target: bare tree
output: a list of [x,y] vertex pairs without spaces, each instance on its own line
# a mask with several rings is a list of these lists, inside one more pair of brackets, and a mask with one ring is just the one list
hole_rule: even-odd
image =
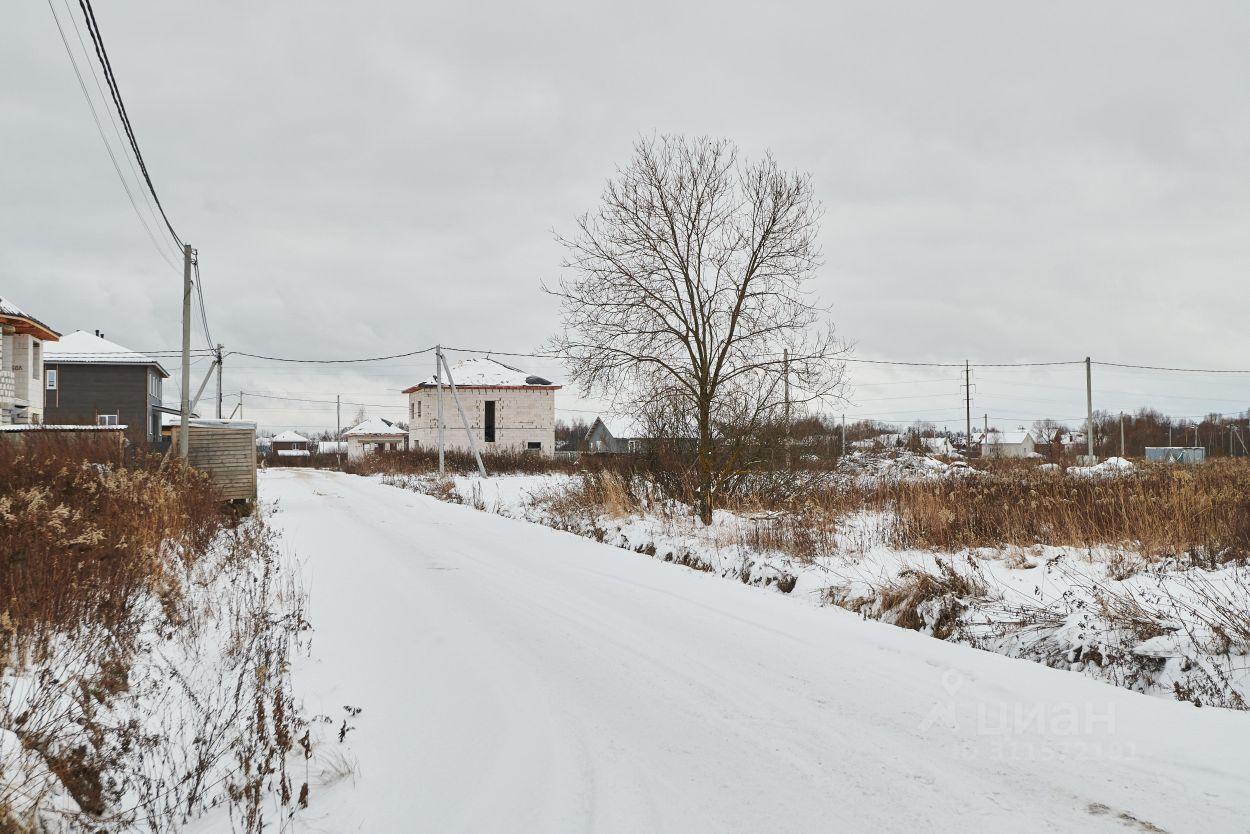
[[667,422],[696,452],[698,512],[710,524],[716,494],[744,466],[750,438],[762,424],[782,414],[787,375],[792,407],[841,394],[844,366],[837,358],[846,350],[805,287],[819,261],[817,237],[821,212],[808,175],[782,171],[770,155],[756,162],[740,161],[737,147],[725,140],[663,137],[639,140],[631,162],[608,183],[598,209],[578,219],[576,235],[558,238],[567,251],[566,267],[572,275],[547,291],[561,299],[564,333],[549,344],[569,361],[571,380],[585,392],[610,397],[643,413],[665,413]]

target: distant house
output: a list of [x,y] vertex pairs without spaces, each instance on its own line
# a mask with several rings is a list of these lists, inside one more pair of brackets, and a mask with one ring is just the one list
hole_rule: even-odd
[[56,343],[59,338],[58,333],[5,298],[0,297],[0,425],[26,425],[46,422],[43,354],[47,345]]
[[988,458],[1026,458],[1036,456],[1035,441],[1031,432],[1026,430],[1007,432],[989,432],[981,435],[980,440],[981,456]]
[[[555,451],[555,393],[561,386],[491,358],[474,358],[462,362],[452,368],[452,374],[471,431],[480,451],[524,451],[550,455]],[[438,443],[438,387],[433,376],[403,391],[409,398],[410,447],[414,449],[434,449]],[[445,448],[468,451],[470,446],[450,390],[444,377],[442,397]]]
[[162,383],[170,375],[157,360],[105,339],[99,332],[76,331],[47,346],[44,357],[47,420],[61,424],[92,425],[125,425],[127,439],[134,444],[142,445],[158,442],[162,432],[161,414],[178,413],[162,403]]
[[594,454],[605,453],[625,453],[639,451],[644,441],[638,428],[631,420],[616,416],[598,416],[587,433],[584,443],[586,452]]
[[1061,445],[1064,452],[1076,454],[1085,454],[1087,450],[1087,436],[1085,432],[1073,431],[1075,432],[1062,432],[1057,435],[1057,441]]
[[852,448],[862,450],[885,449],[893,449],[905,443],[904,436],[899,433],[883,433],[875,437],[853,441],[849,444]]
[[934,437],[930,438],[921,438],[921,443],[927,453],[932,455],[949,457],[955,455],[956,451],[953,445],[947,437]]
[[382,451],[399,451],[407,448],[408,433],[397,425],[383,418],[375,416],[365,420],[344,432],[343,436],[347,444],[347,453],[349,461],[359,460],[370,454]]
[[273,437],[270,442],[270,449],[281,456],[283,452],[298,452],[304,455],[309,454],[310,440],[294,431],[287,430]]

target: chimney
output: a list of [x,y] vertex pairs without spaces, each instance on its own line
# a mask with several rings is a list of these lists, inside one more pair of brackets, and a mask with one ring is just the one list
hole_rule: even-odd
[[101,333],[100,332],[97,328],[94,332],[94,333],[97,338],[101,337]]

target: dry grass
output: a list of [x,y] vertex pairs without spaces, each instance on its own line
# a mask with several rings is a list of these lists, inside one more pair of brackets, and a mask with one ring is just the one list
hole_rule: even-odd
[[173,830],[214,803],[228,803],[239,830],[260,831],[269,790],[287,802],[292,791],[284,762],[302,722],[291,693],[287,661],[304,628],[301,590],[282,570],[275,538],[259,516],[236,525],[205,477],[176,461],[141,455],[121,462],[100,445],[55,437],[42,442],[0,443],[0,737],[15,745],[0,762],[0,831],[55,830]]
[[903,628],[927,632],[939,639],[950,639],[958,629],[960,616],[971,600],[984,599],[989,593],[989,588],[976,563],[969,560],[964,571],[958,570],[952,562],[940,559],[936,563],[936,572],[913,568],[904,569],[894,578],[873,590],[872,594],[849,598],[837,588],[827,589],[827,601],[873,619],[889,622]]
[[134,601],[145,592],[164,596],[175,605],[179,584],[175,578],[229,522],[205,476],[178,463],[144,456],[125,468],[100,459],[99,446],[54,439],[40,444],[0,444],[0,606],[15,630],[26,637],[38,638],[87,624],[101,624],[123,638]]
[[1123,546],[1149,557],[1181,556],[1208,566],[1231,561],[1244,561],[1250,553],[1250,466],[1228,460],[1195,467],[1150,466],[1118,477],[1085,478],[1028,470],[990,471],[976,476],[905,482],[887,487],[869,500],[894,511],[896,518],[891,544],[951,552],[974,547],[1043,544],[1080,547]]

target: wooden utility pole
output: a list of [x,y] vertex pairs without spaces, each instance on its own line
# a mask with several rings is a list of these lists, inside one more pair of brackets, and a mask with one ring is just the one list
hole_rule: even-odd
[[1085,360],[1087,399],[1087,455],[1091,463],[1094,456],[1094,447],[1092,417],[1092,365],[1090,357],[1086,356]]
[[842,415],[841,428],[841,435],[840,456],[844,456],[846,453],[846,416],[844,412]]
[[442,355],[441,346],[436,346],[436,373],[435,377],[437,392],[436,396],[437,400],[437,429],[438,463],[440,476],[445,473],[444,456],[444,420],[442,390]]
[[179,444],[179,455],[184,461],[188,456],[189,442],[190,394],[190,326],[191,318],[192,264],[193,254],[191,244],[184,244],[184,270],[182,316],[181,396]]
[[1119,417],[1120,437],[1120,457],[1122,458],[1126,457],[1124,416],[1123,412],[1121,412]]
[[965,386],[966,427],[965,450],[970,455],[972,445],[971,434],[971,394],[970,371],[970,362],[966,360],[965,365]]
[[336,460],[340,468],[342,463],[341,442],[341,394],[336,395],[336,429],[335,438]]
[[223,411],[222,367],[223,359],[223,346],[219,343],[216,347],[217,361],[217,397],[216,414],[218,420],[222,419]]
[[461,403],[451,370],[439,350],[439,356],[443,369],[447,374],[449,386],[467,438],[475,459],[479,471],[482,477],[486,478],[487,474],[467,417]]

